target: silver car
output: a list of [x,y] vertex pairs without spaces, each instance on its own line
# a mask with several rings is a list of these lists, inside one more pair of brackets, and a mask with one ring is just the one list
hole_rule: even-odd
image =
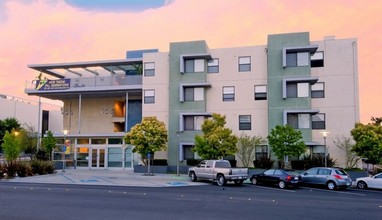
[[346,188],[352,185],[352,181],[350,177],[344,170],[339,168],[325,167],[316,167],[305,171],[301,175],[302,180],[302,184],[309,185],[322,185],[326,186],[329,190],[333,190],[339,188]]

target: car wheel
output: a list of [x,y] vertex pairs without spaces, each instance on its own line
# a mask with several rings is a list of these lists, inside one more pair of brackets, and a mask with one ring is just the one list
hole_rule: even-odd
[[244,181],[242,180],[236,180],[234,181],[235,185],[237,185],[238,186],[243,184]]
[[195,173],[196,172],[190,172],[189,176],[192,182],[196,182],[197,181],[197,177]]
[[255,178],[254,177],[251,181],[253,185],[258,185],[259,183],[257,179]]
[[217,177],[217,185],[220,186],[224,186],[226,182],[225,177],[223,175],[219,174]]
[[367,189],[367,183],[363,181],[359,181],[357,184],[357,187],[360,189]]
[[278,185],[280,189],[284,189],[286,186],[286,185],[284,181],[280,181],[278,184]]
[[330,190],[334,190],[336,188],[336,184],[332,181],[329,181],[327,184],[327,188]]

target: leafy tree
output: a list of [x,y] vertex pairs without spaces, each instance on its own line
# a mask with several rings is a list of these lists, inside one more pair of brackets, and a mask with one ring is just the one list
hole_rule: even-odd
[[278,157],[279,161],[284,161],[285,165],[285,156],[299,156],[306,151],[306,146],[303,140],[302,141],[302,136],[301,131],[295,129],[288,125],[277,125],[273,130],[272,128],[270,135],[266,138],[268,138],[268,142],[276,156]]
[[218,114],[212,114],[212,119],[208,119],[204,121],[201,128],[202,128],[203,135],[195,135],[195,146],[192,151],[196,152],[203,159],[216,159],[227,156],[234,155],[237,151],[236,145],[238,140],[236,136],[232,134],[232,130],[224,127],[225,123],[226,125],[225,117]]
[[357,123],[354,129],[351,130],[351,134],[355,142],[356,142],[352,149],[357,155],[363,158],[367,158],[371,164],[377,164],[382,162],[382,126],[379,124],[373,123],[375,124],[369,124],[365,125],[361,123]]
[[52,151],[56,146],[57,141],[55,137],[53,136],[53,132],[51,131],[47,131],[45,137],[43,137],[42,142],[42,146],[44,150],[48,155],[48,158],[50,158],[52,153]]
[[[12,118],[7,118],[3,120],[0,120],[0,147],[3,142],[3,138],[6,132],[6,131],[11,132],[12,132],[13,129],[18,130],[20,129],[21,125],[17,120],[18,119]],[[0,151],[1,153],[1,148]]]
[[357,156],[357,155],[352,149],[354,145],[354,143],[352,143],[352,139],[347,137],[343,137],[341,141],[337,136],[337,140],[335,140],[333,141],[337,148],[341,149],[345,154],[345,168],[347,169],[351,169],[355,167],[360,160],[361,158]]
[[8,162],[11,164],[15,163],[15,162],[18,158],[21,152],[20,142],[20,138],[17,137],[17,134],[14,129],[12,133],[6,131],[4,136],[3,139],[3,144],[2,144],[4,156],[7,162]]
[[255,147],[264,143],[266,141],[260,136],[254,136],[252,137],[244,133],[243,132],[239,138],[238,137],[238,142],[237,147],[238,145],[238,150],[237,154],[240,159],[242,162],[244,167],[249,167],[253,162],[255,158]]
[[164,122],[158,121],[156,117],[144,117],[141,122],[142,123],[137,124],[131,128],[130,132],[127,133],[125,137],[125,142],[128,144],[134,145],[133,152],[141,154],[141,159],[144,164],[147,165],[147,161],[145,161],[146,156],[151,153],[152,157],[156,151],[165,150],[167,149],[167,132]]
[[20,130],[20,134],[22,150],[27,154],[29,154],[33,157],[36,153],[37,147],[37,131],[35,131],[34,127],[26,125],[27,126],[23,126],[23,129]]

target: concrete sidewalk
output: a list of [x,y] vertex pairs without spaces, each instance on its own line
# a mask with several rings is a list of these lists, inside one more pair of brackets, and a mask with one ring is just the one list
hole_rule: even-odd
[[194,182],[190,181],[187,175],[183,174],[179,176],[175,174],[159,174],[147,175],[140,173],[134,173],[133,170],[99,170],[77,169],[66,169],[65,172],[58,170],[54,174],[42,175],[37,175],[35,176],[0,180],[1,182],[5,182],[38,183],[61,184],[69,184],[92,185],[128,186],[155,187],[166,187],[183,186],[204,185],[208,183]]

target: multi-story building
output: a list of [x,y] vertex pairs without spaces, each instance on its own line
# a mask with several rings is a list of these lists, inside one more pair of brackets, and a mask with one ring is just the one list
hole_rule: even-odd
[[[166,124],[168,131],[168,151],[155,154],[156,158],[168,158],[169,168],[186,165],[186,161],[198,157],[192,150],[195,134],[199,134],[204,119],[210,117],[212,113],[218,113],[226,116],[226,127],[232,129],[235,134],[259,135],[265,138],[274,126],[288,124],[302,132],[308,154],[329,152],[339,165],[343,165],[345,156],[331,141],[339,137],[350,137],[350,131],[359,120],[357,56],[357,39],[336,39],[332,37],[326,37],[321,41],[310,41],[309,33],[298,33],[269,35],[267,45],[228,48],[210,49],[205,41],[180,42],[170,43],[169,52],[160,52],[154,49],[150,50],[128,51],[126,59],[118,60],[28,65],[50,79],[31,82],[24,92],[28,94],[63,101],[64,129],[70,132],[64,137],[71,140],[78,167],[103,168],[130,168],[140,160],[133,154],[131,148],[124,145],[123,135],[144,116],[155,116]],[[257,157],[273,152],[267,145],[256,148]],[[330,132],[326,139],[322,137],[322,132]],[[57,138],[63,138],[64,133],[56,133]]]

